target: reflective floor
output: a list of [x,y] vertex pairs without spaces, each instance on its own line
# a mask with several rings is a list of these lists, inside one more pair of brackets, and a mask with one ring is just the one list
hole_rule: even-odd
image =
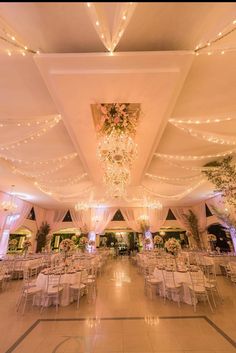
[[219,276],[220,287],[224,298],[224,304],[219,303],[215,312],[211,313],[209,307],[201,303],[197,305],[197,313],[193,312],[192,306],[183,303],[179,309],[177,303],[168,301],[164,304],[162,298],[156,297],[153,301],[144,295],[143,277],[138,273],[137,268],[130,263],[127,257],[110,260],[106,266],[102,275],[98,280],[98,296],[95,304],[89,304],[84,296],[81,300],[79,310],[76,309],[76,302],[66,307],[60,307],[57,314],[54,307],[47,308],[40,315],[38,307],[28,307],[24,316],[16,313],[16,303],[21,285],[20,281],[14,281],[7,291],[0,293],[0,353],[66,353],[85,352],[89,353],[104,352],[127,352],[191,353],[225,353],[236,352],[233,342],[236,338],[236,288],[225,278]]

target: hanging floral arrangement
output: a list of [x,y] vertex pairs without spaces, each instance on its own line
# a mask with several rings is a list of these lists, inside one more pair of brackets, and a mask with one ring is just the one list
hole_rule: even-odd
[[113,103],[109,104],[98,104],[97,107],[101,115],[100,124],[97,125],[98,132],[104,135],[109,135],[114,132],[121,134],[122,133],[126,132],[130,134],[135,134],[137,126],[138,120],[138,110],[130,112],[129,109],[130,104],[126,103]]

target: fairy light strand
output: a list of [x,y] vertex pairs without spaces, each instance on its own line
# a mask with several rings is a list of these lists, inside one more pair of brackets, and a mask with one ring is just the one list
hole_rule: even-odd
[[228,150],[228,151],[215,154],[203,155],[198,156],[190,155],[173,155],[158,153],[154,153],[155,156],[160,158],[163,159],[170,160],[189,161],[193,161],[202,160],[210,158],[223,157],[227,155],[229,155],[235,152],[236,150],[236,149],[231,149],[233,150]]
[[211,143],[225,145],[236,145],[236,142],[235,137],[230,138],[223,135],[212,134],[208,132],[202,132],[195,129],[184,126],[184,124],[177,123],[171,122],[172,125],[185,132],[189,134],[193,137],[203,140],[204,140]]
[[197,119],[187,119],[189,120],[179,119],[175,118],[169,119],[169,122],[173,124],[186,124],[184,125],[190,124],[194,125],[207,124],[213,124],[218,123],[235,120],[236,118],[236,117],[223,117],[225,118],[220,117],[218,118],[210,118],[202,120],[200,118],[196,120]]
[[199,179],[199,177],[202,177],[201,174],[195,175],[196,176],[184,177],[166,177],[155,175],[148,173],[147,173],[144,175],[154,180],[158,180],[156,181],[163,182],[170,183],[170,184],[174,182],[180,182],[185,183],[187,181],[193,181],[197,179]]
[[30,167],[35,166],[40,166],[40,167],[57,163],[61,163],[62,161],[77,157],[77,153],[73,153],[71,154],[70,154],[52,159],[41,161],[35,161],[25,160],[9,157],[0,154],[0,158],[15,163],[17,163],[25,165],[30,165]]
[[151,189],[150,189],[143,185],[142,186],[144,190],[158,197],[168,199],[175,200],[179,200],[183,198],[189,194],[205,182],[205,179],[203,178],[197,183],[193,186],[189,188],[182,193],[174,195],[163,195],[156,192]]
[[51,129],[53,128],[60,122],[61,118],[59,115],[58,117],[53,119],[52,121],[47,123],[46,125],[35,132],[28,134],[26,137],[22,138],[19,139],[13,142],[2,144],[0,144],[0,151],[14,149],[21,146],[22,144],[26,144],[35,140],[42,136],[46,133]]
[[[233,20],[222,30],[211,40],[209,40],[202,45],[197,45],[197,46],[194,50],[195,54],[198,55],[199,55],[200,52],[207,48],[211,47],[212,44],[214,44],[219,41],[233,33],[236,29],[236,20]],[[225,48],[223,51],[225,51],[229,49],[234,50],[236,49],[236,48]],[[211,51],[208,51],[207,54],[210,55]],[[222,51],[222,49],[217,49],[219,52],[220,50]],[[232,27],[233,25],[233,29]],[[230,29],[227,29],[228,28]]]

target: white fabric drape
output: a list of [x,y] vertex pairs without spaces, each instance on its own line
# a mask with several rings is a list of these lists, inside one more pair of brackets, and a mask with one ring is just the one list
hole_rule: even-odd
[[63,226],[62,222],[67,212],[67,210],[46,210],[46,214],[45,217],[47,222],[50,226],[50,233],[53,233],[54,231],[58,230],[63,227]]
[[71,216],[73,224],[76,228],[81,229],[82,234],[83,233],[87,233],[90,230],[91,226],[91,208],[90,208],[86,210],[82,210],[76,211],[76,210],[71,208],[69,211],[70,211]]
[[121,207],[121,212],[128,226],[128,227],[137,232],[142,232],[142,230],[140,224],[139,218],[144,215],[148,217],[147,223],[149,226],[149,230],[152,232],[157,232],[164,223],[166,219],[168,212],[168,208],[164,208],[160,210],[156,209],[147,208],[141,207],[130,208],[128,207]]
[[36,205],[34,205],[35,218],[36,220],[37,229],[39,229],[42,223],[42,222],[47,221],[46,218],[46,212],[47,210]]
[[144,208],[138,207],[134,208],[128,207],[121,207],[120,210],[129,228],[136,232],[142,232],[142,231],[139,220],[140,216],[144,215],[148,216],[147,214],[147,210]]
[[95,232],[95,234],[100,234],[103,232],[107,225],[112,219],[114,215],[117,210],[117,208],[110,207],[110,208],[103,207],[99,207],[97,208],[91,208],[87,210],[81,210],[77,211],[73,209],[70,209],[70,213],[72,218],[73,223],[76,227],[81,229],[81,231],[85,233],[90,232]]
[[15,197],[14,202],[17,206],[17,210],[12,213],[5,211],[6,215],[1,217],[1,222],[4,222],[1,224],[2,228],[0,242],[0,253],[1,255],[5,255],[7,253],[8,247],[9,236],[11,232],[13,232],[17,229],[22,225],[29,214],[30,211],[33,205],[29,203]]
[[93,208],[91,211],[91,218],[90,231],[94,231],[97,234],[102,234],[108,224],[112,219],[114,215],[118,208],[112,207],[108,208]]
[[161,209],[162,210],[148,208],[147,212],[148,218],[149,216],[150,231],[154,233],[155,232],[156,232],[162,227],[166,220],[169,208],[165,207]]

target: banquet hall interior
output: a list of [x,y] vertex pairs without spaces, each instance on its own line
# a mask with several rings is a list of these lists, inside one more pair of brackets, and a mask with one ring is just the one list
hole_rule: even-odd
[[0,266],[0,353],[136,353],[231,353],[236,351],[236,132],[236,2],[31,2],[0,2]]

